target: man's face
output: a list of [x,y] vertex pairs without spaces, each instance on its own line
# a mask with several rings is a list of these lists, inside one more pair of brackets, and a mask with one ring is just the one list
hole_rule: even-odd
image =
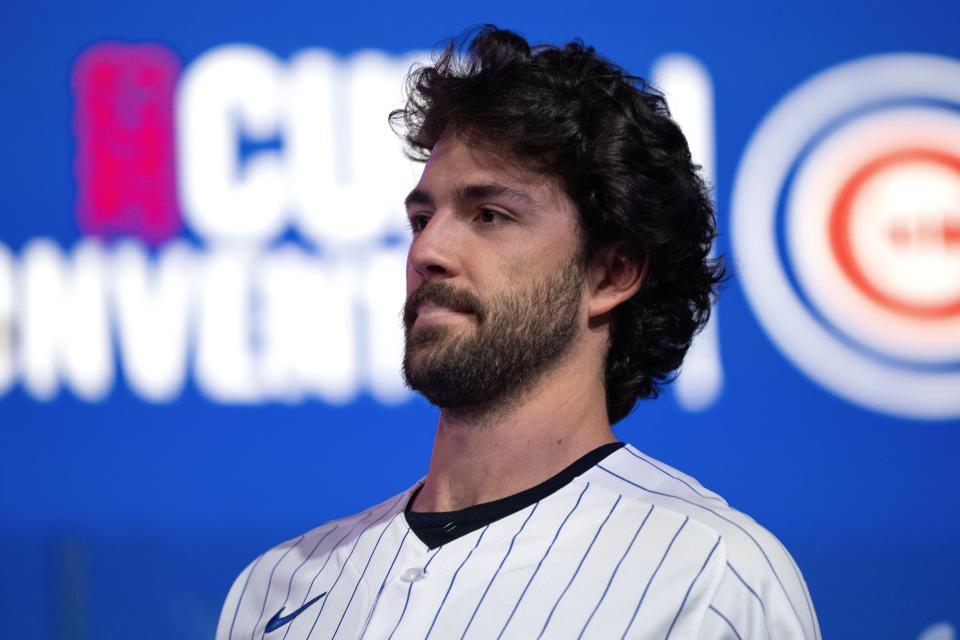
[[556,180],[512,165],[492,154],[467,145],[456,138],[447,138],[435,146],[418,185],[406,199],[413,235],[407,266],[407,302],[404,312],[406,335],[404,374],[408,384],[437,406],[448,408],[480,407],[511,399],[534,383],[566,350],[582,328],[584,271],[576,208]]

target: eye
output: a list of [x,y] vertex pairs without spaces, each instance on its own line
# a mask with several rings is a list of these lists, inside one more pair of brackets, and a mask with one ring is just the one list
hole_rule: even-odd
[[426,227],[430,218],[427,214],[417,214],[409,217],[410,228],[414,234],[418,233]]
[[491,225],[501,223],[507,220],[507,216],[501,212],[491,209],[482,209],[478,215],[478,219],[485,224]]

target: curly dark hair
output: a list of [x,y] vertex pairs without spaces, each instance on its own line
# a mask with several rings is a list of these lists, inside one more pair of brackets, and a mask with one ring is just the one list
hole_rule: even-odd
[[611,424],[627,416],[639,398],[656,398],[662,384],[673,381],[694,336],[708,320],[717,285],[725,277],[722,260],[709,258],[716,232],[714,212],[709,193],[692,159],[685,137],[671,118],[663,95],[578,40],[559,47],[551,45],[532,46],[516,33],[486,24],[449,43],[435,55],[433,66],[415,66],[407,77],[407,105],[389,114],[391,123],[404,138],[408,157],[424,162],[437,142],[450,134],[505,156],[543,174],[557,177],[578,209],[586,258],[605,247],[616,246],[621,255],[646,269],[640,291],[613,311],[605,370],[606,405]]

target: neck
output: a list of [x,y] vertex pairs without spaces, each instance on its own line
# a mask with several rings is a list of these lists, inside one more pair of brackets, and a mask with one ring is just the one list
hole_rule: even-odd
[[424,512],[452,511],[507,497],[545,481],[594,448],[617,440],[611,430],[607,416],[602,380],[584,381],[581,372],[585,367],[581,366],[559,366],[545,374],[537,384],[508,406],[484,410],[441,410],[428,475],[412,506],[414,510]]

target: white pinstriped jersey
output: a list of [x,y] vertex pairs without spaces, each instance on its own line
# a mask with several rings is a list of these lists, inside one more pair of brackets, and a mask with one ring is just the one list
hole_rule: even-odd
[[261,555],[242,572],[231,588],[221,615],[216,640],[426,639],[561,638],[711,639],[819,639],[818,624],[806,586],[794,561],[775,537],[689,477],[627,446],[618,450],[556,492],[523,509],[432,550],[411,532],[403,513],[412,489],[357,515],[328,523]]

